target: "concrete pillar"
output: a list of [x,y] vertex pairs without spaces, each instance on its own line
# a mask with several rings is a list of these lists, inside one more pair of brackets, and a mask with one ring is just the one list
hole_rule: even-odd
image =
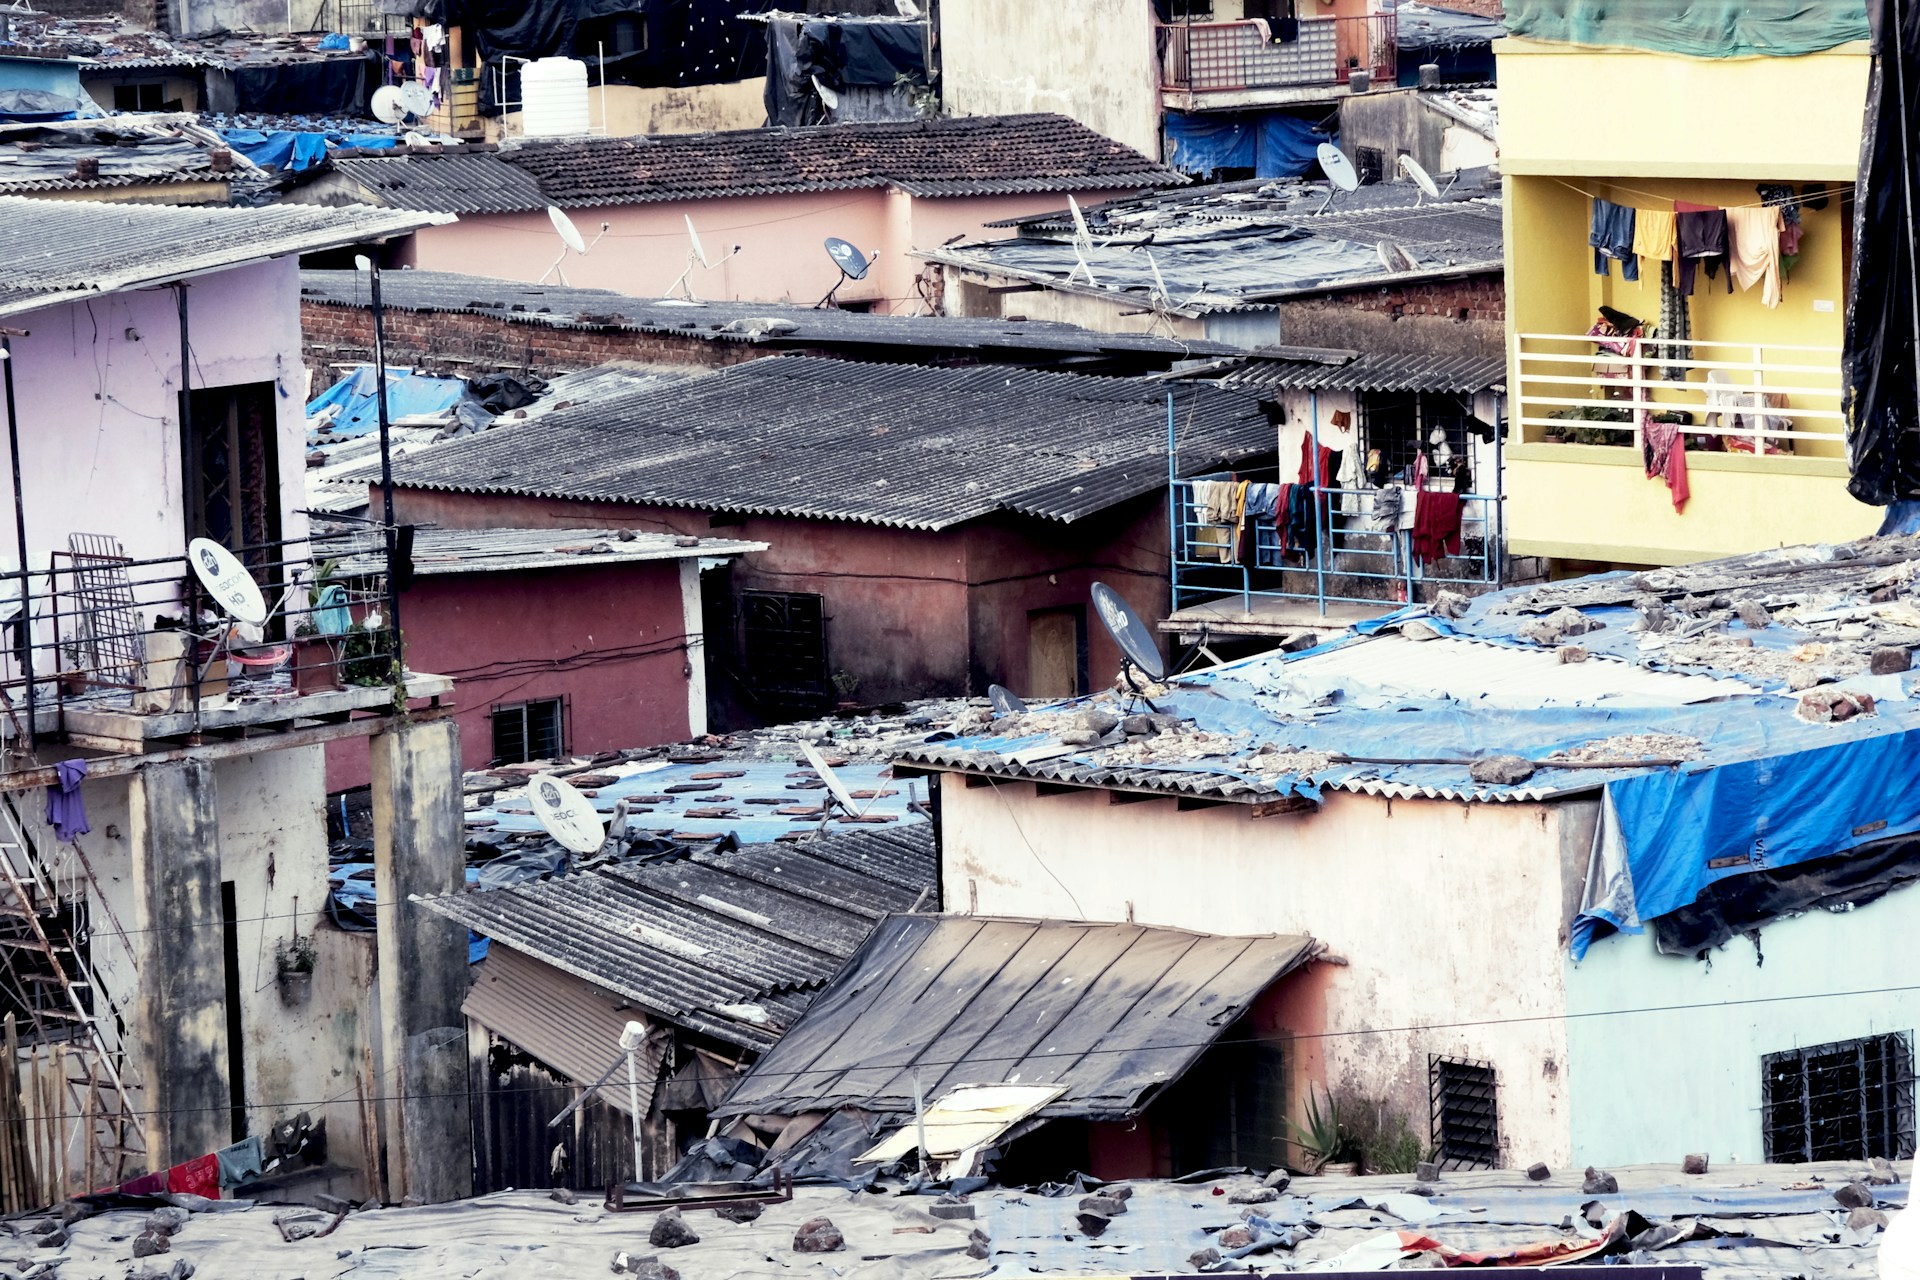
[[463,887],[464,869],[460,751],[457,726],[451,718],[396,727],[371,739],[371,767],[378,915],[378,949],[389,1196],[435,1203],[468,1196],[472,1187],[472,1147],[468,1097],[467,1032],[461,1006],[469,984],[466,928],[408,900],[457,892]]
[[227,1146],[231,1140],[225,974],[221,906],[221,870],[216,785],[210,762],[190,760],[143,766],[133,776],[130,792],[130,819],[139,977],[137,1024],[143,1092],[150,1164],[156,1172]]

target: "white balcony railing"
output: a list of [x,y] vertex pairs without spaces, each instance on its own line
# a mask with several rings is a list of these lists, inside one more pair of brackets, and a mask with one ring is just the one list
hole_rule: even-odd
[[1589,335],[1520,333],[1512,339],[1510,396],[1522,440],[1538,443],[1550,434],[1599,433],[1604,443],[1639,446],[1643,415],[1687,413],[1692,419],[1681,427],[1686,435],[1720,437],[1727,451],[1761,454],[1795,453],[1794,441],[1838,440],[1843,432],[1839,347],[1726,341],[1608,338]]

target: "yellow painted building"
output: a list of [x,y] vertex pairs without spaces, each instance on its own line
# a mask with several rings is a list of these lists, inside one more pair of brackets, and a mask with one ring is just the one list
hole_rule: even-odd
[[[1853,538],[1873,532],[1883,514],[1846,494],[1839,365],[1850,262],[1852,198],[1870,59],[1864,40],[1798,56],[1706,58],[1622,48],[1597,48],[1514,37],[1497,43],[1505,188],[1510,415],[1515,427],[1506,455],[1508,545],[1511,553],[1586,564],[1663,565],[1793,543]],[[1661,314],[1660,267],[1648,262],[1638,283],[1596,273],[1588,236],[1594,196],[1642,209],[1672,210],[1676,200],[1717,207],[1758,206],[1762,183],[1791,186],[1802,218],[1803,242],[1777,307],[1764,306],[1761,288],[1727,293],[1727,272],[1699,280],[1690,299],[1691,343],[1603,353],[1588,335],[1603,305],[1658,326]],[[1646,475],[1635,428],[1642,412],[1692,414],[1686,459],[1691,498],[1677,513],[1663,479]]]

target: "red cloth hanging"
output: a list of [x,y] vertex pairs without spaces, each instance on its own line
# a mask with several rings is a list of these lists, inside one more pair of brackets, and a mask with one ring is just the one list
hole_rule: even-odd
[[1456,555],[1460,553],[1462,505],[1460,494],[1421,489],[1417,491],[1413,527],[1410,537],[1412,553],[1417,563],[1424,565],[1448,555]]
[[220,1199],[219,1167],[217,1155],[209,1154],[173,1167],[168,1171],[166,1188],[169,1192],[194,1194],[210,1199]]

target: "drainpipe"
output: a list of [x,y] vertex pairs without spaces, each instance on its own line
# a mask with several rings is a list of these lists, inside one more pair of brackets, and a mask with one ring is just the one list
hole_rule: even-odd
[[24,665],[26,715],[24,747],[30,755],[34,750],[36,733],[36,684],[33,667],[33,644],[28,567],[28,546],[23,500],[23,488],[15,391],[14,364],[10,339],[15,336],[27,337],[27,330],[0,328],[0,366],[4,371],[4,396],[8,425],[8,444],[12,478],[16,544],[19,577],[20,625],[25,644]]
[[1310,403],[1312,438],[1312,458],[1310,464],[1310,497],[1313,507],[1316,539],[1315,556],[1315,575],[1317,610],[1323,619],[1326,614],[1325,534],[1321,526],[1321,483],[1323,478],[1320,466],[1320,445],[1318,393],[1316,388],[1310,392]]

